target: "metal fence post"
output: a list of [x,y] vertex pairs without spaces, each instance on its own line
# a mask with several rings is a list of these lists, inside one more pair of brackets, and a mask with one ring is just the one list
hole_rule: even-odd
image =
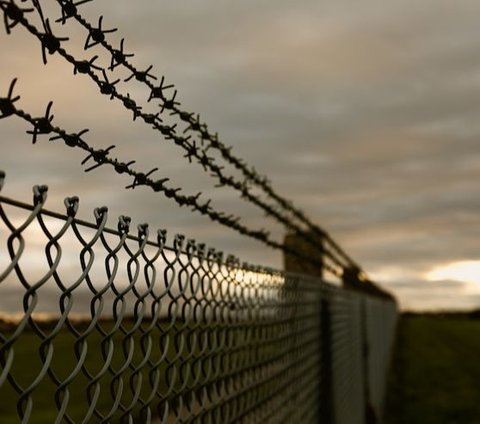
[[319,424],[334,424],[333,417],[333,374],[332,366],[333,360],[332,351],[331,316],[330,299],[327,297],[323,297],[321,301],[321,307],[320,318],[321,322],[320,326],[322,335],[321,352],[322,363],[321,372],[320,408]]
[[[287,272],[299,273],[312,276],[319,278],[323,278],[324,270],[323,239],[319,236],[311,232],[308,234],[317,241],[317,245],[314,247],[300,236],[296,234],[288,234],[285,236],[284,245],[293,251],[301,254],[301,257],[295,256],[285,253],[283,257],[284,263],[284,270]],[[303,260],[303,257],[308,257],[310,261]]]
[[[319,311],[321,346],[321,369],[319,377],[320,381],[318,422],[322,424],[333,424],[333,386],[332,357],[331,313],[330,302],[328,292],[323,290],[319,304]],[[286,235],[284,244],[293,251],[300,252],[314,261],[304,262],[301,258],[284,253],[284,270],[288,272],[301,273],[319,278],[323,278],[324,271],[323,242],[322,238],[318,234],[310,233],[309,235],[317,240],[317,245],[313,246],[298,235],[294,234],[290,234]]]
[[[299,273],[302,263],[296,262],[285,272],[241,262],[179,235],[169,244],[165,230],[158,230],[156,240],[150,237],[147,225],[138,225],[138,235],[130,231],[130,218],[121,215],[116,230],[107,226],[107,208],[96,208],[94,223],[77,219],[78,197],[65,199],[66,214],[44,210],[47,194],[45,186],[35,186],[33,205],[0,196],[0,349],[0,399],[0,414],[5,422],[34,423],[46,412],[55,422],[180,422],[369,424],[366,406],[371,404],[377,414],[381,414],[387,365],[393,333],[395,306],[364,280],[352,281],[359,289],[340,287],[317,277],[322,274],[321,246],[311,251],[315,266],[309,269],[314,276]],[[23,220],[15,226],[13,216],[24,216]],[[24,378],[36,379],[27,387]],[[369,374],[368,388],[364,379]]]

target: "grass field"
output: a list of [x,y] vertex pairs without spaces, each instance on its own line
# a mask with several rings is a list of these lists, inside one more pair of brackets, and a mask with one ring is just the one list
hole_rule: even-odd
[[387,400],[385,424],[480,424],[480,320],[465,316],[446,315],[442,316],[428,315],[405,315],[401,318]]
[[[480,424],[480,319],[473,319],[465,315],[447,315],[443,316],[425,315],[404,315],[400,321],[398,336],[387,398],[385,424]],[[15,357],[12,371],[16,379],[25,389],[39,373],[42,363],[37,355],[41,339],[31,331],[26,331],[15,344]],[[32,393],[34,413],[30,423],[35,424],[53,423],[57,414],[57,408],[52,397],[56,387],[47,377]],[[53,370],[63,380],[72,372],[77,362],[73,349],[74,337],[66,331],[55,338]],[[69,386],[70,398],[67,410],[71,418],[80,423],[90,405],[85,392],[90,380],[81,372]],[[7,382],[0,390],[0,424],[11,424],[20,423],[16,409],[18,395]],[[95,332],[87,338],[89,347],[84,366],[93,374],[99,371],[103,363],[101,348],[101,335]],[[112,398],[109,392],[112,375],[108,373],[100,382],[101,394],[96,407],[105,415],[112,406]],[[125,354],[121,348],[123,335],[117,334],[112,341],[116,347],[112,362],[113,368],[118,370],[125,361]],[[133,371],[127,369],[123,376],[125,391],[121,401],[127,403],[134,395],[128,384]],[[171,343],[166,350],[158,345],[154,348],[154,359],[160,359],[163,353],[172,360],[176,352]],[[134,367],[142,362],[140,339],[137,334],[132,340],[136,347],[131,363]],[[141,397],[147,396],[151,386],[147,383]],[[160,391],[166,390],[164,381],[159,387]],[[153,334],[153,339],[158,339],[158,334]],[[143,373],[143,378],[148,378],[147,373]],[[117,417],[111,422],[119,422]]]
[[[136,331],[130,341],[126,342],[122,333],[117,331],[111,341],[114,348],[110,364],[110,371],[100,372],[106,363],[101,348],[103,336],[95,331],[87,337],[88,348],[85,355],[84,366],[93,377],[100,373],[104,376],[98,380],[100,392],[96,407],[103,415],[107,415],[111,409],[115,409],[111,390],[118,394],[119,384],[123,385],[121,400],[124,405],[135,404],[134,413],[137,414],[140,409],[140,403],[135,401],[136,386],[140,375],[142,379],[140,395],[144,400],[154,391],[149,376],[150,366],[142,365],[144,358],[140,331]],[[41,340],[33,331],[28,330],[23,332],[13,346],[14,358],[11,373],[23,390],[29,387],[40,373],[43,364],[39,355]],[[54,423],[58,413],[54,398],[57,386],[47,375],[31,393],[32,408],[34,412],[29,420],[29,424],[41,424]],[[53,358],[51,369],[62,382],[75,370],[78,363],[74,348],[76,338],[68,331],[62,330],[53,341]],[[94,388],[84,372],[79,372],[68,385],[69,397],[67,412],[71,419],[78,423],[82,422],[91,404],[86,393],[90,385],[92,394]],[[150,353],[150,359],[164,363],[159,368],[159,373],[164,377],[158,381],[157,389],[164,394],[168,391],[167,384],[164,378],[166,366],[162,358],[173,360],[176,354],[172,336],[166,348],[161,345],[158,327],[152,334],[153,341]],[[8,381],[0,389],[0,424],[13,424],[20,423],[17,411],[18,394]],[[122,411],[118,410],[109,422],[120,422]],[[132,355],[128,362],[131,366],[122,371],[131,351]],[[121,373],[121,377],[115,380],[112,375],[117,372]],[[113,325],[108,323],[103,325],[106,331]],[[133,371],[139,366],[144,371],[137,373]],[[88,422],[98,422],[98,418],[92,417]],[[61,398],[65,397],[65,392],[61,392]],[[130,350],[131,345],[135,348]]]
[[[175,404],[175,394],[198,391],[199,386],[205,388],[221,375],[267,360],[277,355],[278,343],[270,343],[251,349],[250,344],[261,344],[265,342],[263,333],[250,332],[247,338],[244,325],[227,331],[214,325],[189,325],[180,320],[175,320],[176,326],[170,321],[161,321],[146,337],[140,329],[133,327],[134,319],[123,320],[123,331],[115,330],[110,340],[111,356],[102,347],[106,342],[102,334],[96,329],[88,335],[85,342],[88,347],[82,356],[80,345],[75,353],[76,337],[65,328],[58,332],[52,342],[53,354],[50,369],[60,381],[66,381],[73,372],[75,376],[68,384],[69,398],[66,411],[72,422],[91,424],[101,422],[102,417],[113,415],[107,422],[114,424],[126,422],[124,411],[131,408],[135,423],[144,423],[141,413],[142,403],[152,406],[151,412],[154,419],[158,417],[157,405],[161,399],[169,399],[168,415],[173,418],[172,408]],[[20,424],[18,406],[23,414],[30,407],[19,398],[21,393],[30,394],[32,412],[28,424],[55,424],[59,408],[55,401],[55,395],[62,401],[66,395],[66,390],[60,390],[50,376],[44,376],[38,385],[33,384],[42,371],[43,362],[40,357],[42,339],[31,329],[26,329],[13,345],[14,360],[10,372],[19,386],[16,391],[10,380],[0,387],[0,424]],[[114,323],[108,319],[99,324],[106,333],[112,332]],[[94,407],[100,416],[85,419],[90,407]],[[2,333],[8,337],[12,334],[14,327],[4,326]],[[84,366],[80,372],[75,372],[80,356]],[[225,356],[227,343],[235,352]],[[91,379],[101,374],[96,387]],[[76,327],[85,331],[86,323],[79,323]],[[43,330],[47,335],[51,330],[48,325]],[[94,395],[95,388],[99,391],[98,400]],[[180,409],[188,414],[185,405]],[[4,365],[0,360],[0,374]],[[213,398],[217,395],[213,392],[208,395]],[[145,362],[146,355],[152,363]],[[105,370],[106,361],[111,365]],[[35,386],[31,392],[26,389]],[[114,403],[120,400],[121,406]],[[67,422],[64,418],[61,423]]]

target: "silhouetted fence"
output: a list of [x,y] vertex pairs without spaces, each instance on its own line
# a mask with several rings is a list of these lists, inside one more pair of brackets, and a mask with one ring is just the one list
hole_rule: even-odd
[[95,209],[95,223],[76,220],[78,198],[66,198],[66,213],[62,215],[43,210],[47,192],[45,187],[35,187],[32,206],[0,196],[0,300],[2,309],[23,312],[3,317],[0,334],[0,415],[4,421],[29,423],[160,422],[264,423],[299,422],[363,423],[368,414],[381,412],[386,376],[396,317],[395,303],[388,298],[371,296],[332,285],[316,278],[248,265],[178,235],[169,246],[164,230],[151,235],[147,225],[140,225],[136,234],[131,234],[128,217],[120,217],[116,230],[107,228],[107,209]]
[[[56,0],[60,17],[55,21],[64,25],[68,21],[74,21],[83,27],[86,38],[83,49],[87,51],[95,45],[101,46],[111,65],[107,68],[98,63],[99,55],[87,59],[76,57],[67,47],[68,37],[56,36],[54,26],[46,16],[39,0],[24,0],[33,7],[22,7],[22,3],[10,1],[0,1],[0,8],[3,12],[5,29],[8,34],[15,28],[22,28],[40,42],[42,57],[45,65],[49,55],[57,55],[72,66],[74,74],[86,76],[98,89],[99,93],[122,105],[124,109],[133,115],[133,120],[140,120],[162,140],[175,145],[189,164],[196,164],[217,182],[217,187],[230,187],[243,200],[262,210],[270,220],[278,222],[288,231],[294,233],[316,250],[318,235],[322,238],[323,267],[334,275],[341,276],[343,268],[355,266],[360,271],[360,267],[333,239],[326,231],[315,224],[291,201],[279,195],[273,188],[267,177],[258,173],[256,169],[232,153],[232,148],[220,141],[217,133],[213,133],[197,114],[181,109],[176,90],[172,93],[173,84],[166,84],[163,75],[160,79],[151,72],[152,65],[142,72],[129,61],[134,54],[124,52],[124,38],[118,47],[113,47],[107,40],[107,35],[117,29],[106,30],[102,28],[103,16],[99,17],[98,26],[89,22],[79,13],[78,6],[94,0]],[[183,194],[182,189],[167,184],[169,178],[153,177],[159,167],[147,171],[135,169],[135,160],[122,160],[112,157],[115,145],[97,149],[85,140],[88,129],[77,132],[67,131],[53,123],[52,102],[48,103],[44,115],[36,117],[17,107],[17,101],[21,98],[13,93],[16,79],[10,85],[7,96],[0,98],[0,118],[16,116],[30,122],[33,145],[40,137],[48,136],[50,141],[63,141],[67,146],[81,149],[88,153],[82,164],[86,166],[85,172],[89,172],[101,166],[111,166],[116,173],[131,176],[133,181],[125,188],[150,187],[154,193],[163,195],[178,205],[205,216],[212,221],[273,248],[298,257],[308,262],[310,258],[303,255],[301,251],[292,250],[263,228],[251,228],[242,222],[242,217],[216,209],[209,199],[203,199],[201,193]],[[150,94],[146,100],[135,99],[122,89],[119,78],[115,79],[116,68],[125,68],[131,75],[122,82],[135,83],[146,86]],[[155,101],[161,102],[153,112],[144,111]],[[177,119],[177,123],[165,123],[164,114]],[[237,177],[227,169],[241,172]]]
[[[39,0],[0,0],[6,34],[20,27],[39,41],[44,64],[50,55],[57,55],[73,67],[74,74],[85,75],[100,93],[121,104],[127,112],[153,130],[160,140],[175,144],[189,163],[195,163],[221,186],[231,187],[240,198],[263,211],[268,219],[281,224],[288,236],[282,241],[263,228],[250,228],[239,216],[222,211],[200,193],[185,193],[164,177],[154,174],[160,169],[143,170],[136,167],[135,160],[113,157],[114,145],[99,147],[86,139],[87,129],[73,133],[54,123],[50,101],[43,116],[35,116],[20,108],[14,80],[0,101],[0,119],[14,117],[28,121],[33,144],[41,137],[86,152],[82,165],[87,173],[103,165],[131,178],[129,190],[142,186],[226,228],[284,253],[285,271],[249,265],[177,234],[168,244],[165,230],[152,233],[145,223],[131,233],[129,217],[121,216],[115,229],[107,227],[107,208],[96,208],[93,223],[77,219],[78,197],[66,198],[64,214],[46,211],[47,187],[35,186],[33,205],[0,196],[0,422],[14,423],[234,423],[286,423],[369,424],[379,422],[396,319],[395,299],[368,280],[361,268],[324,229],[313,223],[294,203],[276,193],[268,179],[231,151],[197,114],[181,108],[172,84],[154,75],[151,67],[136,67],[124,47],[124,38],[116,48],[106,38],[117,29],[103,29],[103,16],[93,25],[79,13],[80,6],[93,0],[56,0],[58,19],[47,16]],[[55,35],[56,27],[69,21],[85,30],[85,51],[96,45],[110,66],[101,66],[99,57],[75,57],[68,48],[68,38]],[[125,89],[126,84],[142,84],[149,91],[148,99],[132,98]],[[130,75],[121,82],[115,73],[120,67]],[[337,285],[326,282],[325,275],[342,280]],[[6,175],[0,171],[0,190]]]

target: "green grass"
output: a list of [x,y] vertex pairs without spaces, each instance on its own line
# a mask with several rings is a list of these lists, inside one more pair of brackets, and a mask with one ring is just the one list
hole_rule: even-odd
[[[134,331],[132,337],[128,338],[118,329],[111,340],[115,351],[110,363],[113,370],[119,370],[125,363],[129,353],[124,350],[125,340],[133,345],[132,368],[141,367],[141,373],[134,373],[130,367],[121,373],[124,387],[121,403],[125,405],[134,404],[133,417],[140,417],[141,402],[136,402],[130,383],[138,383],[138,374],[142,376],[140,397],[145,400],[154,392],[156,397],[149,403],[155,416],[160,399],[176,400],[173,391],[178,393],[198,390],[199,385],[208,385],[221,373],[227,372],[231,366],[244,366],[253,361],[258,361],[275,355],[278,348],[277,344],[260,345],[264,342],[260,333],[250,333],[250,344],[253,339],[258,345],[254,356],[248,352],[249,346],[245,344],[247,330],[243,325],[229,331],[203,324],[188,324],[176,319],[176,325],[172,327],[172,322],[162,321],[149,333],[152,344],[148,356],[153,362],[158,363],[158,385],[154,389],[149,379],[152,369],[150,365],[141,365],[145,357],[142,348],[146,348],[145,339],[138,328]],[[14,360],[10,372],[24,392],[39,374],[43,364],[40,355],[41,339],[32,329],[26,329],[13,344]],[[63,400],[64,392],[58,392],[58,386],[46,375],[30,395],[34,407],[28,424],[53,424],[58,414],[58,406],[54,400],[57,391]],[[67,329],[62,329],[52,341],[54,352],[50,367],[60,381],[65,381],[76,367],[78,360],[74,348],[77,338]],[[81,371],[68,385],[70,397],[66,411],[73,422],[82,423],[91,403],[87,395],[91,380]],[[100,395],[95,407],[104,417],[112,409],[117,411],[108,422],[120,424],[123,411],[114,406],[114,399],[110,392],[112,381],[114,385],[114,391],[118,392],[118,382],[109,370],[99,381]],[[17,424],[21,422],[18,411],[20,395],[8,381],[0,387],[0,424]],[[103,335],[95,329],[86,339],[88,350],[83,366],[92,375],[97,375],[105,363],[105,354],[102,350]],[[100,324],[104,331],[110,332],[114,322],[106,320]],[[14,328],[2,328],[0,324],[0,332],[8,339]],[[235,348],[237,353],[223,357],[229,346]],[[123,323],[126,330],[132,327],[133,321],[126,318]],[[88,424],[100,422],[99,418],[94,417],[88,420]],[[173,384],[170,380],[173,372],[177,377]],[[142,418],[135,418],[135,422],[143,423]],[[48,334],[51,330],[48,326],[43,330]],[[0,363],[0,373],[5,365]]]
[[[23,389],[28,388],[39,374],[42,367],[42,362],[39,354],[41,341],[38,335],[27,329],[13,345],[14,358],[11,374]],[[31,394],[34,409],[28,424],[37,424],[54,423],[58,413],[54,397],[57,387],[50,377],[46,376]],[[78,363],[74,348],[76,338],[68,330],[62,330],[54,339],[53,344],[54,350],[51,368],[62,382],[67,379]],[[81,371],[68,386],[70,398],[67,409],[69,416],[76,422],[82,422],[90,404],[86,391],[91,380]],[[20,423],[17,411],[17,405],[20,396],[8,381],[0,389],[0,424],[13,424]],[[151,359],[158,362],[164,355],[171,360],[176,356],[176,350],[173,342],[175,337],[171,337],[172,330],[162,331],[163,324],[151,333],[152,344]],[[103,337],[99,332],[95,331],[86,338],[88,349],[84,364],[89,373],[96,375],[105,364],[101,346]],[[112,372],[107,372],[100,380],[100,396],[95,408],[105,415],[112,409],[113,401],[110,389],[113,379]],[[111,363],[112,369],[119,370],[125,362],[127,354],[123,350],[122,343],[125,339],[121,332],[117,331],[112,339],[114,351]],[[134,391],[130,387],[132,380],[133,371],[128,369],[122,373],[123,387],[122,404],[132,403]],[[140,333],[137,329],[131,339],[134,348],[131,363],[133,367],[139,366],[144,358],[141,347]],[[143,379],[141,395],[145,399],[153,390],[148,378],[151,368],[147,364],[141,373]],[[163,360],[159,370],[163,378],[159,382],[158,391],[166,393],[168,384],[165,380],[165,370],[167,366]],[[117,411],[114,418],[108,422],[120,422],[121,411]],[[105,330],[109,330],[113,324],[107,322],[102,325]],[[168,347],[163,346],[161,340],[170,339]],[[134,411],[137,415],[140,407],[138,403]],[[87,422],[97,423],[98,419],[93,418]],[[118,380],[113,387],[118,390]],[[0,371],[4,368],[0,364]]]
[[[401,318],[386,407],[386,424],[480,424],[480,320],[462,316],[405,315]],[[14,345],[15,358],[12,373],[19,384],[26,388],[38,374],[42,364],[39,355],[40,338],[33,331],[25,331]],[[54,399],[56,386],[48,377],[32,392],[33,410],[31,424],[54,423],[58,411]],[[69,331],[61,331],[54,340],[54,353],[52,368],[62,381],[71,373],[77,362],[73,347],[75,339]],[[69,385],[70,397],[67,412],[75,422],[81,422],[89,405],[85,390],[90,380],[81,372]],[[0,389],[0,424],[20,424],[16,408],[19,396],[7,381]],[[164,352],[171,361],[176,353],[171,330],[163,331],[163,324],[151,334],[154,342],[153,359],[159,359]],[[85,362],[86,368],[95,375],[104,363],[101,347],[102,337],[97,331],[88,336],[88,352]],[[100,380],[101,392],[96,408],[104,413],[108,412],[113,402],[108,388],[113,378],[110,373]],[[122,348],[122,334],[118,331],[113,339],[115,351],[112,361],[113,367],[117,369],[124,363],[125,357]],[[140,332],[136,331],[132,341],[135,346],[132,364],[139,364],[143,357],[140,347]],[[129,378],[133,373],[127,370],[123,376],[125,387],[123,402],[128,402],[132,395],[129,385]],[[152,390],[150,384],[144,379],[142,397]],[[167,337],[171,340],[168,347],[162,346],[159,339]],[[166,390],[167,383],[162,379],[159,390]],[[206,329],[198,328],[193,331],[202,335]],[[119,422],[120,411],[111,422]],[[238,342],[243,338],[239,332],[235,337]],[[105,330],[113,324],[104,323]],[[149,379],[146,371],[142,378]],[[163,376],[165,364],[161,370]]]
[[454,316],[416,315],[405,315],[401,319],[387,398],[385,424],[480,424],[480,320],[460,315]]

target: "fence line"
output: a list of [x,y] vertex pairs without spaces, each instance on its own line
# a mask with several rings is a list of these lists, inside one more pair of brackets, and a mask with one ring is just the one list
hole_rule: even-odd
[[[231,215],[213,208],[210,199],[205,201],[200,198],[201,194],[187,195],[180,193],[180,188],[173,189],[167,185],[168,178],[152,179],[150,176],[157,168],[147,172],[140,172],[134,169],[132,165],[136,161],[123,162],[116,158],[111,157],[110,152],[116,146],[112,145],[105,149],[95,149],[86,142],[83,135],[89,130],[85,129],[77,133],[72,133],[52,124],[53,116],[51,110],[52,102],[48,103],[44,117],[34,117],[15,105],[21,96],[14,96],[13,92],[17,79],[13,79],[6,98],[0,98],[0,119],[12,116],[16,116],[24,120],[32,125],[32,129],[26,132],[32,135],[32,141],[34,145],[39,135],[50,135],[50,141],[62,140],[67,146],[82,149],[89,154],[81,163],[85,165],[89,160],[95,163],[85,170],[90,171],[102,165],[109,165],[119,174],[125,174],[133,177],[133,182],[125,188],[133,188],[138,185],[149,186],[154,192],[164,194],[167,198],[175,201],[179,207],[186,206],[208,217],[213,221],[232,229],[243,235],[259,241],[272,248],[281,250],[306,262],[319,265],[301,251],[293,249],[288,245],[272,239],[267,231],[252,229],[241,223],[239,216]],[[336,263],[330,264],[324,260],[321,267],[339,277],[342,275],[342,270]],[[325,251],[326,259],[336,258]]]
[[[267,215],[281,223],[289,230],[300,236],[314,249],[319,249],[318,239],[323,238],[321,253],[332,263],[331,272],[340,276],[344,268],[356,269],[360,279],[364,274],[359,265],[353,261],[326,231],[311,223],[304,214],[292,207],[292,203],[282,198],[280,202],[282,209],[296,210],[294,214],[308,224],[311,231],[306,231],[287,217],[283,215],[274,207],[266,203],[259,197],[251,193],[249,188],[250,180],[240,181],[231,176],[224,174],[223,167],[216,164],[211,156],[207,152],[209,148],[201,149],[187,136],[178,135],[175,129],[176,125],[163,125],[159,115],[145,113],[135,100],[117,90],[114,83],[108,81],[105,69],[94,64],[98,56],[95,56],[89,60],[78,60],[63,48],[61,43],[68,39],[55,36],[48,21],[44,18],[39,2],[32,2],[39,12],[45,33],[43,33],[24,16],[29,10],[22,11],[13,0],[8,4],[15,10],[15,14],[8,12],[8,8],[0,3],[6,18],[12,20],[12,25],[5,21],[7,30],[13,25],[20,24],[39,40],[41,44],[44,63],[47,63],[47,54],[58,54],[74,66],[74,73],[88,75],[98,87],[101,93],[121,102],[125,108],[133,112],[133,119],[140,118],[148,125],[178,146],[184,149],[185,155],[189,160],[195,158],[201,166],[219,181],[219,186],[227,185],[238,191],[241,197],[264,210]],[[72,2],[66,0],[62,2],[64,12],[71,10],[65,16],[77,16],[80,21],[89,28],[89,37],[95,29],[78,15],[77,9],[71,9]],[[261,230],[248,235],[274,248],[279,248],[269,237],[269,231]],[[235,229],[235,217],[227,216],[220,216],[218,222],[223,220],[223,224]],[[113,58],[118,55],[121,50],[115,49],[103,41],[102,45],[106,46]],[[144,179],[138,179],[132,184],[132,188],[144,184]],[[141,82],[148,82],[148,73],[142,72]],[[123,64],[128,58],[121,53],[123,59],[118,62]],[[97,75],[96,71],[101,71],[103,75],[103,80]],[[275,194],[274,198],[278,201],[281,197]],[[43,133],[41,131],[35,131],[34,135]],[[45,123],[45,119],[41,119],[41,124]],[[243,234],[241,229],[236,230]],[[170,99],[173,104],[175,99]],[[97,162],[99,166],[103,163]]]
[[[0,300],[13,287],[16,292],[15,309],[24,311],[14,319],[0,319],[0,397],[7,401],[0,403],[0,415],[13,423],[168,422],[298,422],[367,423],[367,412],[381,414],[386,375],[396,315],[395,303],[389,299],[347,290],[314,278],[246,264],[178,235],[168,248],[165,231],[157,232],[157,240],[150,240],[148,225],[139,225],[137,236],[130,234],[128,217],[120,217],[117,230],[107,229],[107,208],[96,208],[94,224],[77,220],[78,198],[66,198],[66,215],[45,211],[47,188],[36,186],[31,206],[0,196]],[[44,306],[47,299],[54,303]]]
[[[359,265],[325,232],[292,203],[275,192],[268,180],[237,156],[195,114],[182,110],[176,96],[165,93],[174,87],[151,73],[152,65],[142,72],[128,60],[133,54],[124,52],[124,38],[117,49],[108,43],[105,35],[117,29],[103,29],[103,15],[95,27],[83,18],[77,7],[93,0],[56,0],[61,10],[60,24],[73,18],[87,30],[85,50],[99,43],[111,58],[109,69],[96,65],[97,55],[88,60],[75,58],[63,47],[68,38],[56,36],[39,0],[21,0],[34,8],[20,7],[16,0],[0,0],[6,32],[20,25],[40,41],[44,64],[49,54],[58,54],[74,67],[74,73],[87,75],[103,94],[118,102],[165,138],[182,148],[189,162],[196,161],[223,186],[229,186],[282,225],[289,233],[284,242],[275,241],[265,229],[255,230],[241,223],[240,218],[215,209],[209,201],[168,186],[166,178],[153,179],[156,168],[147,172],[134,169],[134,161],[121,161],[110,154],[115,146],[95,148],[84,140],[87,129],[74,134],[54,125],[50,101],[43,116],[34,117],[17,106],[13,80],[6,97],[0,97],[0,119],[16,116],[30,123],[33,144],[41,135],[84,150],[88,155],[82,163],[89,172],[105,164],[133,179],[128,188],[147,186],[177,203],[285,254],[285,272],[249,264],[177,234],[169,243],[165,229],[152,233],[147,224],[138,225],[136,235],[130,230],[131,219],[120,216],[116,229],[108,227],[108,208],[95,208],[93,222],[76,219],[80,200],[76,197],[65,198],[65,213],[46,211],[48,187],[35,185],[32,205],[0,195],[0,400],[0,420],[7,422],[35,423],[282,423],[371,424],[381,422],[385,384],[397,316],[396,303],[391,296],[369,281]],[[111,74],[120,65],[132,72],[123,82],[138,81],[150,89],[149,102],[158,98],[160,111],[147,114],[134,98],[120,92]],[[183,131],[159,117],[166,111],[187,126]],[[238,178],[227,173],[209,151],[244,175]],[[342,286],[331,284],[324,278],[324,270],[342,280]],[[41,19],[38,28],[28,18],[33,15]],[[252,187],[260,188],[267,200],[256,194]],[[0,171],[0,192],[6,175]],[[307,269],[312,275],[299,274]]]
[[[273,199],[284,209],[291,213],[312,231],[328,240],[331,247],[337,254],[344,258],[349,265],[354,265],[353,261],[341,247],[329,236],[327,232],[316,225],[299,209],[290,201],[277,194],[273,189],[267,177],[258,174],[254,167],[250,167],[241,159],[232,154],[232,148],[227,146],[219,140],[218,133],[213,134],[208,131],[208,125],[200,120],[199,113],[195,118],[195,113],[179,109],[179,103],[175,101],[177,90],[170,100],[165,96],[164,91],[173,88],[173,84],[165,84],[165,79],[162,75],[159,86],[155,85],[152,80],[157,81],[158,77],[149,73],[153,66],[149,66],[144,72],[139,70],[127,59],[135,55],[123,53],[123,45],[124,39],[122,39],[120,49],[115,49],[106,39],[106,34],[117,31],[118,29],[102,30],[103,15],[99,19],[98,27],[94,26],[83,17],[71,0],[56,0],[62,11],[62,17],[56,21],[64,24],[69,17],[74,19],[89,32],[84,46],[86,50],[98,44],[102,46],[108,51],[112,58],[110,67],[110,71],[119,66],[123,66],[131,72],[131,76],[124,81],[133,79],[147,86],[151,93],[148,101],[158,99],[162,101],[160,115],[166,110],[170,110],[172,115],[177,116],[189,126],[183,131],[197,133],[200,137],[202,147],[207,140],[209,144],[205,149],[205,153],[210,149],[219,150],[223,158],[243,173],[248,182],[260,187],[269,197]],[[110,83],[109,88],[114,90],[114,84]],[[281,222],[285,223],[285,218],[280,217]],[[225,182],[231,186],[230,181]],[[313,240],[315,246],[317,241]],[[292,226],[290,220],[288,224]]]

